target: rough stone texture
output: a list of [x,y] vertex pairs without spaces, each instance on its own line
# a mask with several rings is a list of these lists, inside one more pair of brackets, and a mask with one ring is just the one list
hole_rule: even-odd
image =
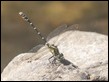
[[56,65],[55,64],[51,64],[48,60],[48,58],[52,56],[47,47],[48,46],[40,45],[39,45],[35,47],[31,50],[29,52],[20,54],[11,61],[6,67],[3,71],[1,75],[1,80],[8,81],[57,81],[95,81],[108,80],[108,37],[105,35],[100,34],[92,32],[86,32],[82,31],[74,30],[77,26],[78,25],[73,25],[69,27],[66,26],[68,25],[63,25],[58,28],[51,33],[49,35],[47,38],[48,43],[54,44],[58,46],[60,52],[64,54],[65,59],[78,66],[78,68],[75,68],[71,65],[64,65],[60,63]]

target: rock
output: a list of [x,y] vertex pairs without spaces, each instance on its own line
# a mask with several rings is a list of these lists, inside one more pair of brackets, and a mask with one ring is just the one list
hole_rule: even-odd
[[1,75],[1,80],[4,81],[102,81],[100,80],[107,81],[108,79],[108,38],[106,35],[100,34],[93,32],[88,32],[75,30],[73,29],[77,27],[77,25],[73,25],[69,27],[66,26],[66,25],[62,25],[64,26],[61,26],[52,32],[50,34],[47,38],[48,43],[53,44],[58,46],[60,53],[63,53],[66,60],[75,65],[79,67],[77,68],[73,67],[71,64],[67,65],[65,65],[59,62],[59,64],[53,64],[48,61],[48,60],[52,55],[48,49],[46,45],[39,45],[35,47],[31,50],[29,52],[20,54],[13,59],[6,67],[3,71]]

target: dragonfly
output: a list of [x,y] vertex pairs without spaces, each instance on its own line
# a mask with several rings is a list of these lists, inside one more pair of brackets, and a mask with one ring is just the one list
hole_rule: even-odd
[[[48,48],[49,50],[52,54],[52,56],[48,59],[50,63],[55,64],[56,64],[56,61],[60,61],[58,62],[65,64],[63,65],[67,65],[71,64],[74,68],[78,68],[79,67],[75,65],[69,61],[65,59],[63,53],[60,53],[59,50],[57,46],[53,44],[49,44],[46,40],[44,36],[43,38],[43,35],[41,33],[31,21],[23,12],[19,12],[19,14],[25,21],[29,23],[29,24],[36,32],[45,43],[45,44]],[[53,58],[53,60],[51,63],[50,59]]]
[[[19,14],[25,21],[29,23],[29,24],[36,32],[45,43],[45,46],[46,44],[49,50],[52,54],[54,56],[52,56],[48,59],[50,62],[51,63],[55,63],[57,61],[55,60],[62,61],[64,59],[65,59],[63,54],[59,52],[59,50],[57,46],[56,45],[47,43],[46,38],[45,40],[45,36],[44,38],[43,35],[41,33],[31,21],[27,16],[27,14],[26,16],[23,12],[19,12]],[[53,58],[55,59],[51,62],[50,59]]]

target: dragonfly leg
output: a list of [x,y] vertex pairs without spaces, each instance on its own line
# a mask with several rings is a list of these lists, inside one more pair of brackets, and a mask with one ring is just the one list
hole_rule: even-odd
[[53,63],[49,60],[54,57],[54,55],[52,56],[48,59],[50,63]]

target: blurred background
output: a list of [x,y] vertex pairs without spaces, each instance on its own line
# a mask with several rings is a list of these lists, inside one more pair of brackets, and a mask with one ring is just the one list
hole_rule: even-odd
[[42,44],[43,42],[36,34],[34,30],[31,28],[30,28],[29,24],[24,21],[19,15],[18,13],[21,11],[25,13],[37,27],[42,33],[45,37],[56,28],[60,26],[61,25],[66,24],[69,26],[74,24],[78,24],[80,26],[79,30],[96,32],[107,35],[108,33],[108,1],[1,1],[1,72],[2,72],[5,66],[16,56],[21,53],[27,52],[28,51],[35,46],[39,44]]

